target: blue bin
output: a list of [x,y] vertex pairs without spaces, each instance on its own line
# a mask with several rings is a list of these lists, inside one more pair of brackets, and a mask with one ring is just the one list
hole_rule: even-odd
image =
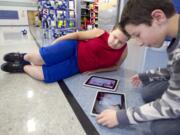
[[[172,0],[172,1],[177,12],[178,13],[180,13],[180,0]],[[173,39],[168,37],[167,36],[166,41],[171,41]]]
[[175,7],[177,12],[180,13],[180,0],[172,0],[173,3]]

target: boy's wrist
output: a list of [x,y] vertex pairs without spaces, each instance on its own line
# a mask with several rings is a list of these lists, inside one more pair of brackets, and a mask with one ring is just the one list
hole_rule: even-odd
[[126,110],[124,109],[117,111],[116,114],[119,125],[129,125],[130,124],[129,121],[128,116],[127,118]]
[[140,73],[138,74],[140,81],[141,79],[142,84],[145,85],[148,81],[149,83],[149,78],[146,73]]

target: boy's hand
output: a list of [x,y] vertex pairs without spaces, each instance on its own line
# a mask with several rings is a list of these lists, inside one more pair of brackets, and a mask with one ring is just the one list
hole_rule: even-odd
[[138,74],[135,75],[131,77],[131,82],[134,87],[139,87],[142,83],[140,79]]
[[96,118],[97,123],[103,125],[101,126],[105,126],[109,128],[112,128],[118,125],[119,124],[117,118],[116,114],[116,110],[112,109],[108,109],[106,110],[102,112],[101,111],[101,115],[100,113]]

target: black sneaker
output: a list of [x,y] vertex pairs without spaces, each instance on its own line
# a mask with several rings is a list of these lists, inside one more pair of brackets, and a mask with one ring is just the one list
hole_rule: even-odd
[[15,73],[24,73],[23,67],[28,64],[26,63],[21,62],[17,62],[11,63],[13,62],[8,62],[1,65],[1,70],[6,71],[4,72]]
[[20,62],[24,61],[24,55],[27,53],[9,53],[5,54],[3,58],[5,60],[3,61],[10,62]]

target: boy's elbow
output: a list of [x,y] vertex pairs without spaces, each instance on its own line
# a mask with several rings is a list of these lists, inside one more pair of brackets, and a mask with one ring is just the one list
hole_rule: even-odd
[[78,40],[80,40],[81,37],[79,32],[75,32],[74,35],[75,33],[75,38]]
[[121,65],[117,64],[113,67],[113,70],[118,70],[120,66]]

